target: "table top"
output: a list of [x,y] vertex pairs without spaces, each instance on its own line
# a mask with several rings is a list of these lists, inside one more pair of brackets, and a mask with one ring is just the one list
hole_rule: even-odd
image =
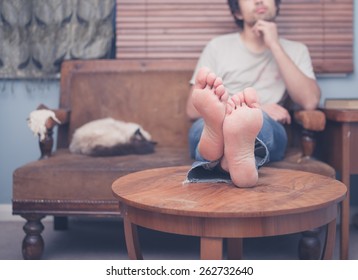
[[184,183],[189,166],[173,167],[153,169],[133,173],[119,178],[112,185],[112,191],[114,195],[122,203],[139,209],[166,214],[181,215],[197,217],[265,217],[283,214],[300,213],[320,209],[333,204],[338,203],[344,199],[347,189],[344,184],[336,180],[316,174],[305,172],[264,167],[259,170],[259,182],[254,188],[238,188],[231,184],[221,183]]
[[350,109],[351,110],[345,109],[323,109],[323,111],[325,114],[327,119],[330,120],[338,122],[358,122],[358,110]]

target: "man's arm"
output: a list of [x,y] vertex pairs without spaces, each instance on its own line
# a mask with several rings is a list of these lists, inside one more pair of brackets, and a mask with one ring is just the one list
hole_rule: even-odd
[[287,54],[286,54],[281,45],[276,45],[271,48],[271,50],[276,60],[283,78],[288,92],[292,100],[299,105],[304,109],[310,110],[314,109],[318,106],[320,99],[320,90],[318,85],[316,81],[308,77],[300,71],[300,69],[295,65]]
[[286,53],[279,42],[278,37],[276,24],[272,22],[262,21],[258,21],[253,29],[258,36],[262,36],[266,45],[271,51],[276,61],[288,92],[292,100],[303,108],[309,110],[314,109],[318,106],[320,99],[320,90],[317,82],[313,79],[306,76],[295,64]]

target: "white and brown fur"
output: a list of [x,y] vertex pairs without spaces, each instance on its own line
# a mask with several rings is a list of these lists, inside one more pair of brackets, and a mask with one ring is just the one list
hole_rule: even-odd
[[154,152],[155,142],[151,141],[151,135],[138,124],[129,122],[125,122],[111,118],[105,118],[103,119],[95,120],[83,125],[75,131],[69,148],[72,153],[82,154],[92,156],[110,156],[132,154],[146,154]]

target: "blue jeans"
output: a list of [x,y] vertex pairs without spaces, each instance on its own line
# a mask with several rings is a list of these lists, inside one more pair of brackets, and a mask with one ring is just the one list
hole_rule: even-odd
[[[258,168],[271,161],[278,161],[283,159],[287,144],[287,134],[282,124],[274,120],[263,111],[263,125],[256,138],[255,145],[255,157],[256,167]],[[226,182],[230,181],[229,174],[226,174],[218,167],[219,161],[211,162],[204,159],[198,151],[198,145],[204,125],[204,120],[201,118],[194,122],[189,132],[189,148],[191,157],[196,160],[189,172],[187,180],[191,182],[199,181],[203,182]]]

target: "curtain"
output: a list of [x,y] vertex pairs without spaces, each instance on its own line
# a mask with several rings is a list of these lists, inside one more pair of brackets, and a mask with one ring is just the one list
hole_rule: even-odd
[[27,78],[58,77],[62,61],[68,59],[89,59],[110,58],[114,36],[113,22],[115,6],[115,0],[0,0],[0,78]]

